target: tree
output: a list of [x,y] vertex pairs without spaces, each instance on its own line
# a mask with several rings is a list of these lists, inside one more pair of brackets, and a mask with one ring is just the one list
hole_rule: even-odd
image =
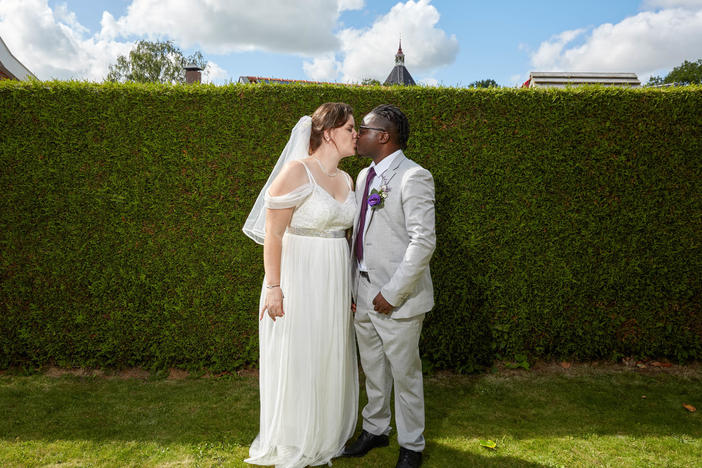
[[655,86],[664,84],[664,81],[662,77],[656,75],[652,75],[649,79],[648,84],[647,82],[646,86]]
[[491,79],[487,79],[483,80],[480,80],[472,82],[468,87],[471,88],[484,88],[499,87],[498,83],[495,80]]
[[207,62],[199,51],[185,58],[181,50],[170,41],[162,42],[153,42],[142,40],[137,43],[135,48],[131,50],[128,57],[119,56],[116,63],[110,66],[105,81],[122,82],[126,81],[139,82],[172,83],[185,83],[185,74],[184,65],[194,63],[203,69],[207,66]]
[[678,83],[686,85],[691,84],[702,84],[702,59],[699,59],[695,62],[690,62],[686,60],[680,65],[676,67],[668,74],[664,80],[667,83]]
[[370,78],[364,78],[361,83],[363,85],[381,85],[381,82],[376,79]]
[[686,60],[680,65],[675,68],[663,78],[656,76],[651,76],[647,84],[648,86],[675,83],[684,85],[695,84],[702,84],[702,59],[699,59],[695,62],[690,62]]

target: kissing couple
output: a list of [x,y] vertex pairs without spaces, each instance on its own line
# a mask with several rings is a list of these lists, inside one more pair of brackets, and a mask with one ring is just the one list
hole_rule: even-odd
[[[263,246],[264,278],[260,299],[259,334],[260,370],[260,429],[251,446],[247,463],[289,468],[330,464],[335,456],[362,457],[372,448],[388,446],[391,429],[391,391],[395,392],[395,417],[399,450],[397,468],[420,467],[425,446],[425,421],[422,369],[418,345],[424,317],[434,304],[429,264],[435,247],[434,183],[431,173],[404,155],[410,132],[408,118],[394,105],[380,105],[364,116],[357,130],[351,106],[344,103],[326,103],[298,121],[244,226],[244,233]],[[356,429],[359,391],[356,344],[365,376],[367,403],[363,409],[361,434],[346,446]],[[341,160],[355,154],[372,160],[357,176],[355,192],[352,178],[337,166]]]

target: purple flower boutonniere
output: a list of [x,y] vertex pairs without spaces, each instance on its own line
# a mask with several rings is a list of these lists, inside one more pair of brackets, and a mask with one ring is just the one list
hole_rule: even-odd
[[384,206],[384,202],[387,197],[388,192],[390,191],[387,186],[384,184],[380,186],[380,190],[374,189],[371,190],[371,193],[368,198],[368,205],[373,209],[381,208]]

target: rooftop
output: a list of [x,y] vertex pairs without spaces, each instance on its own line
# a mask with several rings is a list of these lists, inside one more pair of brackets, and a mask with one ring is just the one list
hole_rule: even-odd
[[537,87],[563,87],[571,85],[599,84],[609,86],[626,86],[637,87],[641,85],[640,81],[635,73],[584,72],[531,72],[529,79],[521,86],[526,88]]

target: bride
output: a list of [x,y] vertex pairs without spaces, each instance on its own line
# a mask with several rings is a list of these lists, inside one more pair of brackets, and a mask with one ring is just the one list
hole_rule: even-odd
[[349,252],[346,231],[352,227],[356,206],[351,177],[337,167],[340,160],[355,153],[357,134],[351,107],[344,103],[324,103],[309,117],[303,116],[293,129],[291,136],[244,226],[244,232],[257,242],[263,244],[265,276],[261,294],[259,325],[260,369],[260,432],[251,445],[247,463],[289,468],[322,465],[341,453],[345,443],[353,434],[357,418],[358,382],[355,342],[351,313]]

